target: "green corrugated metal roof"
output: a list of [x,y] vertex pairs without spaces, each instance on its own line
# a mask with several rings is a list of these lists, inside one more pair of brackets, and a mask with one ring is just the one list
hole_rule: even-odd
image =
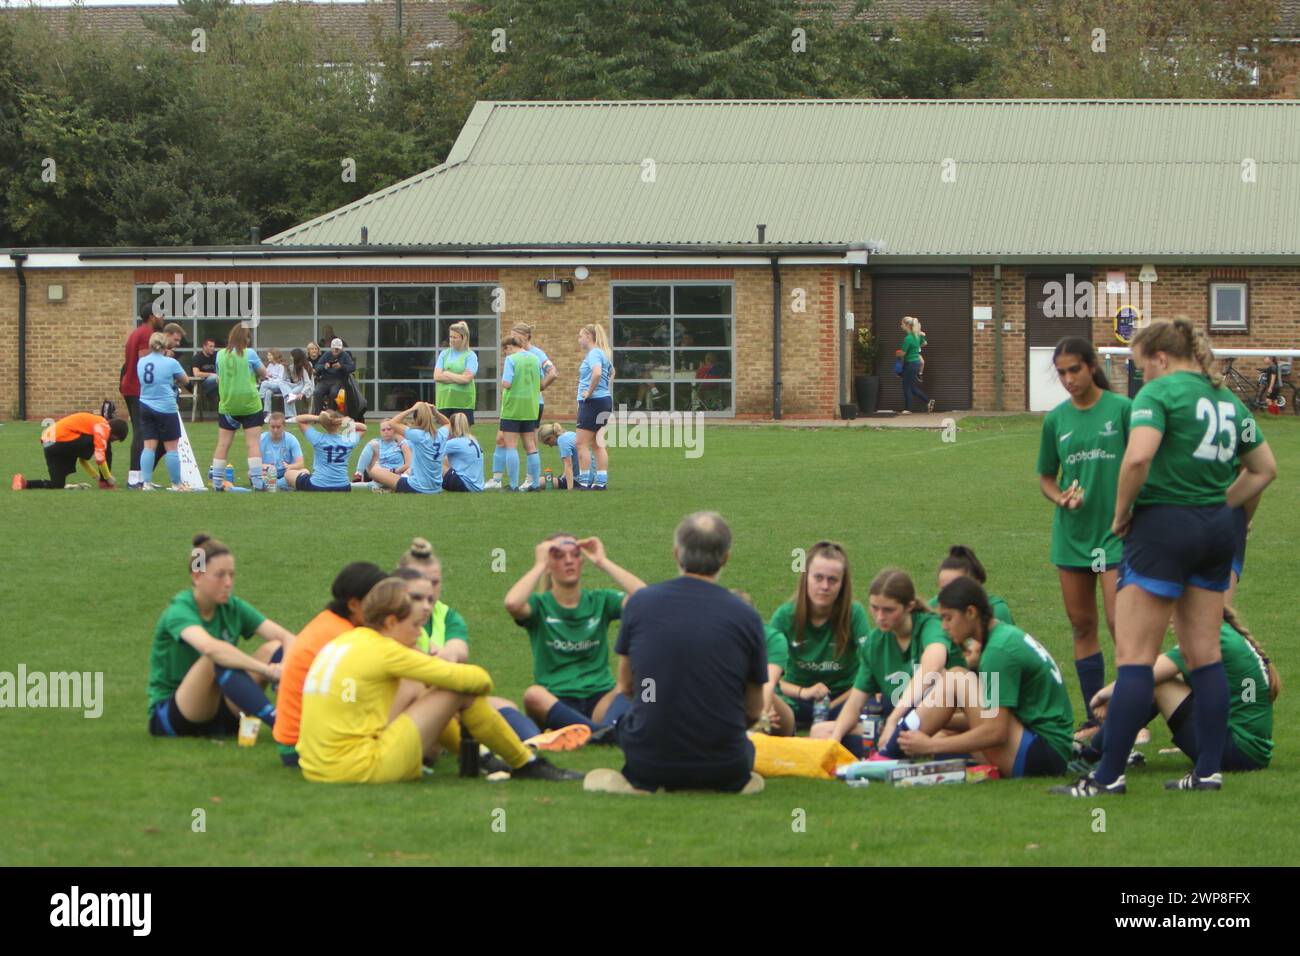
[[[478,103],[444,164],[267,240],[280,245],[351,245],[366,225],[370,243],[385,245],[755,243],[757,222],[767,224],[767,243],[828,245],[881,240],[884,256],[1272,256],[1300,254],[1300,101],[881,100],[877,101],[692,101]],[[1255,161],[1256,182],[1242,182],[1244,159]],[[644,159],[655,162],[655,182],[641,180]],[[945,159],[955,162],[956,182],[941,179]]]

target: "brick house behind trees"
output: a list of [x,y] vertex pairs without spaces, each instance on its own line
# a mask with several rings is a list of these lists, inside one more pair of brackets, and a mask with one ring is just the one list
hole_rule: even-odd
[[[883,408],[900,408],[898,381],[888,370],[902,314],[920,315],[930,337],[925,387],[943,409],[989,409],[1002,407],[1027,408],[1042,382],[1042,351],[1065,334],[1085,334],[1099,345],[1114,342],[1108,313],[1089,319],[1044,317],[1049,284],[1137,277],[1152,266],[1150,318],[1185,314],[1210,331],[1217,346],[1296,347],[1300,340],[1300,102],[1290,101],[687,101],[600,103],[479,103],[444,164],[252,246],[205,249],[24,249],[27,290],[25,345],[19,342],[17,250],[0,250],[0,412],[18,411],[18,361],[24,361],[28,418],[93,407],[115,393],[121,346],[155,281],[261,283],[256,348],[302,346],[330,323],[355,353],[372,408],[386,410],[433,391],[428,367],[450,321],[467,318],[481,361],[480,408],[496,410],[497,342],[515,321],[528,321],[562,372],[547,405],[558,418],[574,415],[578,327],[602,323],[617,353],[616,405],[654,397],[655,407],[760,418],[831,418],[851,381],[845,311],[879,335]],[[183,318],[194,340],[229,330],[230,317]],[[711,351],[717,374],[702,388],[696,370]],[[774,299],[779,280],[780,364],[776,369]],[[87,355],[104,355],[104,368],[84,370]]]

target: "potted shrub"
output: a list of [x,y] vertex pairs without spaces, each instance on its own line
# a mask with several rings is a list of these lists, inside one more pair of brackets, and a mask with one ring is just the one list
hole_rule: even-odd
[[879,379],[876,373],[877,344],[869,328],[864,326],[857,329],[853,349],[856,374],[854,378],[854,387],[859,413],[865,416],[875,415],[878,409],[879,387]]

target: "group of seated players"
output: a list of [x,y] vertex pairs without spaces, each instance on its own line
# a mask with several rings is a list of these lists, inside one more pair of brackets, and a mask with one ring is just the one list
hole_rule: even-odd
[[[617,686],[609,665],[608,626],[645,582],[607,557],[601,540],[558,533],[536,545],[536,564],[506,593],[505,609],[531,640],[534,682],[523,694],[523,707],[496,695],[489,672],[471,662],[467,622],[441,599],[442,567],[428,542],[417,537],[391,574],[366,561],[346,565],[334,579],[330,602],[296,636],[233,594],[235,560],[228,547],[205,535],[196,536],[189,563],[192,586],[176,594],[155,629],[149,681],[150,733],[163,736],[227,735],[237,732],[241,713],[270,722],[282,761],[311,781],[376,783],[418,779],[442,753],[458,753],[463,729],[490,752],[482,767],[517,777],[561,781],[581,778],[537,753],[618,742],[618,721],[631,707],[632,687]],[[985,571],[969,547],[952,547],[938,569],[938,597],[924,602],[907,572],[887,568],[870,581],[867,609],[854,599],[848,558],[840,544],[822,540],[809,549],[793,598],[776,609],[766,627],[768,673],[761,730],[782,736],[807,728],[811,737],[838,740],[857,755],[893,758],[962,754],[996,766],[1003,777],[1058,776],[1098,758],[1101,737],[1076,741],[1070,700],[1060,668],[1045,647],[1014,624],[1006,602],[984,590]],[[1256,686],[1262,693],[1233,695],[1224,771],[1262,769],[1272,757],[1272,703],[1279,689],[1277,674],[1261,647],[1229,607],[1221,631],[1223,658],[1231,686]],[[1194,761],[1198,751],[1185,664],[1175,649],[1159,658],[1151,719],[1163,715],[1178,747]],[[584,560],[608,575],[616,587],[592,588],[581,584]],[[1092,699],[1093,714],[1104,719],[1109,685]],[[237,648],[238,641],[256,636],[265,640],[252,655]],[[884,717],[878,732],[864,737],[871,711]],[[265,694],[268,684],[277,688],[274,705]]]

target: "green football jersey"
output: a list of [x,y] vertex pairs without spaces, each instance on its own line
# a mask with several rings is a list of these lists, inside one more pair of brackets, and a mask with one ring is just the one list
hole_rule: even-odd
[[[436,403],[439,408],[458,409],[474,409],[476,405],[476,382],[472,379],[468,384],[459,384],[447,382],[441,382],[436,385]],[[444,371],[456,374],[464,374],[467,361],[473,353],[468,349],[458,352],[448,348],[444,353],[446,357],[443,366]]]
[[789,659],[789,647],[785,635],[769,623],[765,623],[764,627],[765,631],[768,665],[780,668],[784,673]]
[[1038,641],[1014,625],[998,623],[990,631],[981,654],[979,665],[982,703],[985,709],[1004,708],[1011,710],[1025,728],[1039,736],[1066,761],[1070,759],[1073,734],[1073,716],[1070,701],[1059,667],[1050,654]]
[[148,689],[150,714],[156,705],[168,699],[180,685],[189,670],[201,655],[194,647],[181,638],[181,632],[192,625],[200,626],[214,638],[235,644],[241,639],[253,637],[266,618],[243,599],[232,595],[226,604],[218,605],[210,619],[203,619],[195,602],[192,590],[187,589],[177,593],[158,621],[153,638]]
[[788,665],[784,679],[800,687],[809,687],[822,682],[830,689],[832,696],[839,696],[852,686],[857,667],[856,649],[859,641],[869,633],[870,625],[864,608],[855,600],[851,606],[849,639],[842,653],[836,654],[834,635],[829,621],[816,628],[807,623],[801,640],[794,632],[795,608],[792,600],[780,606],[774,613],[770,625],[784,635],[788,643]]
[[910,680],[926,648],[933,644],[941,644],[947,652],[944,667],[965,666],[964,656],[943,630],[940,619],[936,614],[919,611],[911,611],[912,631],[906,647],[901,646],[895,633],[872,628],[864,641],[859,644],[858,665],[853,687],[868,694],[883,693],[887,695],[891,706],[896,706],[902,691]]
[[255,373],[250,366],[247,351],[241,354],[222,348],[216,354],[216,363],[219,379],[219,413],[231,416],[241,416],[255,414],[263,409]]
[[1043,421],[1037,467],[1038,473],[1055,478],[1062,492],[1077,481],[1084,494],[1082,506],[1074,511],[1056,507],[1052,523],[1050,558],[1053,565],[1069,567],[1094,567],[1098,548],[1105,552],[1105,567],[1117,567],[1122,557],[1123,542],[1111,532],[1120,467],[1129,435],[1131,400],[1106,390],[1091,408],[1082,411],[1067,399],[1049,412]]
[[539,416],[540,370],[539,360],[532,354],[522,351],[516,351],[506,358],[512,364],[512,375],[510,388],[503,391],[500,415],[502,419],[525,421],[535,421]]
[[1246,453],[1264,441],[1254,416],[1227,387],[1214,388],[1203,374],[1178,370],[1146,383],[1133,401],[1130,426],[1156,428],[1163,436],[1136,504],[1174,504],[1199,507],[1224,503],[1227,490],[1237,476],[1236,456]]
[[615,686],[609,663],[608,627],[610,622],[620,618],[625,593],[615,589],[584,589],[577,606],[571,609],[559,605],[552,592],[535,593],[528,598],[532,616],[520,624],[528,633],[534,658],[534,680],[557,697],[584,698],[609,691]]
[[[1234,743],[1241,752],[1265,768],[1270,763],[1272,753],[1273,707],[1270,699],[1267,670],[1261,657],[1246,639],[1225,622],[1221,625],[1220,638],[1222,660],[1228,685],[1230,705],[1228,727]],[[1190,678],[1190,670],[1176,646],[1166,653],[1185,677]]]

